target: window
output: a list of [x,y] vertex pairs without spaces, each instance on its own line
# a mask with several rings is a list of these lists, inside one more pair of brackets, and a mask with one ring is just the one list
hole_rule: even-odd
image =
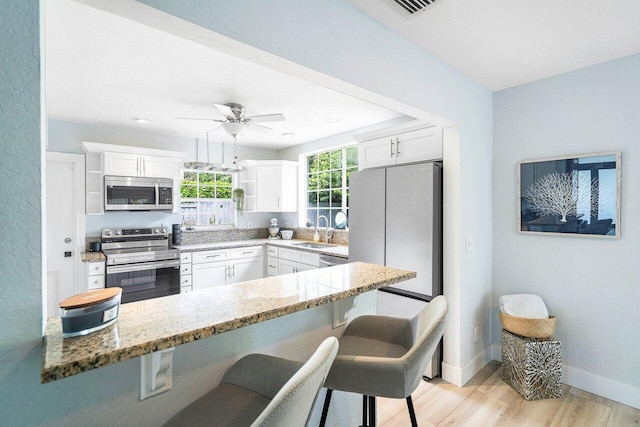
[[227,173],[202,172],[185,170],[183,174],[183,181],[180,189],[181,201],[181,212],[183,219],[183,224],[190,226],[196,225],[201,226],[227,226],[234,225],[234,206],[232,200],[232,175]]
[[329,226],[336,227],[335,215],[342,211],[348,215],[349,198],[348,194],[349,182],[349,177],[351,173],[358,170],[358,149],[356,145],[309,155],[306,159],[306,181],[307,185],[306,198],[306,218],[314,225],[321,214],[329,218]]

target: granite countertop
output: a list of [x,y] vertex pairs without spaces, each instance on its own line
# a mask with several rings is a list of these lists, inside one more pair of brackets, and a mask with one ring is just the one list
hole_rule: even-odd
[[82,252],[81,254],[81,258],[82,262],[96,262],[105,261],[106,259],[105,255],[101,252]]
[[225,332],[349,297],[414,278],[415,272],[365,263],[357,262],[342,265],[211,288],[188,293],[129,303],[121,305],[118,320],[115,324],[86,336],[62,339],[61,317],[49,318],[45,328],[41,382],[47,383],[84,372]]
[[310,252],[336,256],[344,258],[348,258],[348,245],[343,245],[331,244],[320,249],[296,246],[296,244],[303,243],[313,243],[305,240],[293,239],[289,240],[277,239],[250,239],[248,240],[243,240],[219,242],[197,244],[185,245],[174,245],[173,247],[178,249],[182,252],[192,252],[208,250],[233,248],[242,247],[255,246],[267,244],[280,247],[283,247]]

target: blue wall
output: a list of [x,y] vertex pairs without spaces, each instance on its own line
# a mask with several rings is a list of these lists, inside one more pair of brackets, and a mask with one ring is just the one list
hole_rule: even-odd
[[[558,317],[557,336],[563,343],[563,380],[586,390],[598,393],[606,392],[608,388],[623,390],[629,385],[626,396],[616,395],[606,396],[640,407],[640,366],[638,362],[640,313],[636,306],[640,298],[640,262],[640,228],[638,224],[640,205],[637,190],[640,177],[640,54],[620,59],[494,93],[494,158],[493,237],[494,241],[493,270],[493,301],[496,306],[498,296],[511,293],[537,293],[545,300],[552,314]],[[517,163],[523,160],[601,152],[622,151],[621,239],[617,240],[560,236],[538,236],[518,234],[516,209]],[[499,326],[495,326],[493,335],[495,345],[500,343]],[[494,306],[495,325],[499,324]]]

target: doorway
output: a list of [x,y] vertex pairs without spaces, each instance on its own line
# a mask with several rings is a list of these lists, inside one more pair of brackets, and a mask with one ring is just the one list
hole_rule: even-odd
[[44,317],[47,318],[59,315],[59,302],[63,299],[86,290],[82,283],[82,264],[80,255],[85,249],[84,194],[84,156],[77,154],[47,152],[46,173],[46,213],[47,271],[45,293],[46,306],[43,311]]

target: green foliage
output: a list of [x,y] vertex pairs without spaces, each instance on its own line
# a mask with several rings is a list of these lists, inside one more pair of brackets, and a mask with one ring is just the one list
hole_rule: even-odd
[[180,194],[182,199],[193,198],[197,198],[197,186],[185,184],[184,180],[183,183],[180,189]]
[[232,193],[232,175],[227,174],[190,171],[184,171],[182,184],[180,190],[180,195],[182,199],[215,199],[231,199]]

